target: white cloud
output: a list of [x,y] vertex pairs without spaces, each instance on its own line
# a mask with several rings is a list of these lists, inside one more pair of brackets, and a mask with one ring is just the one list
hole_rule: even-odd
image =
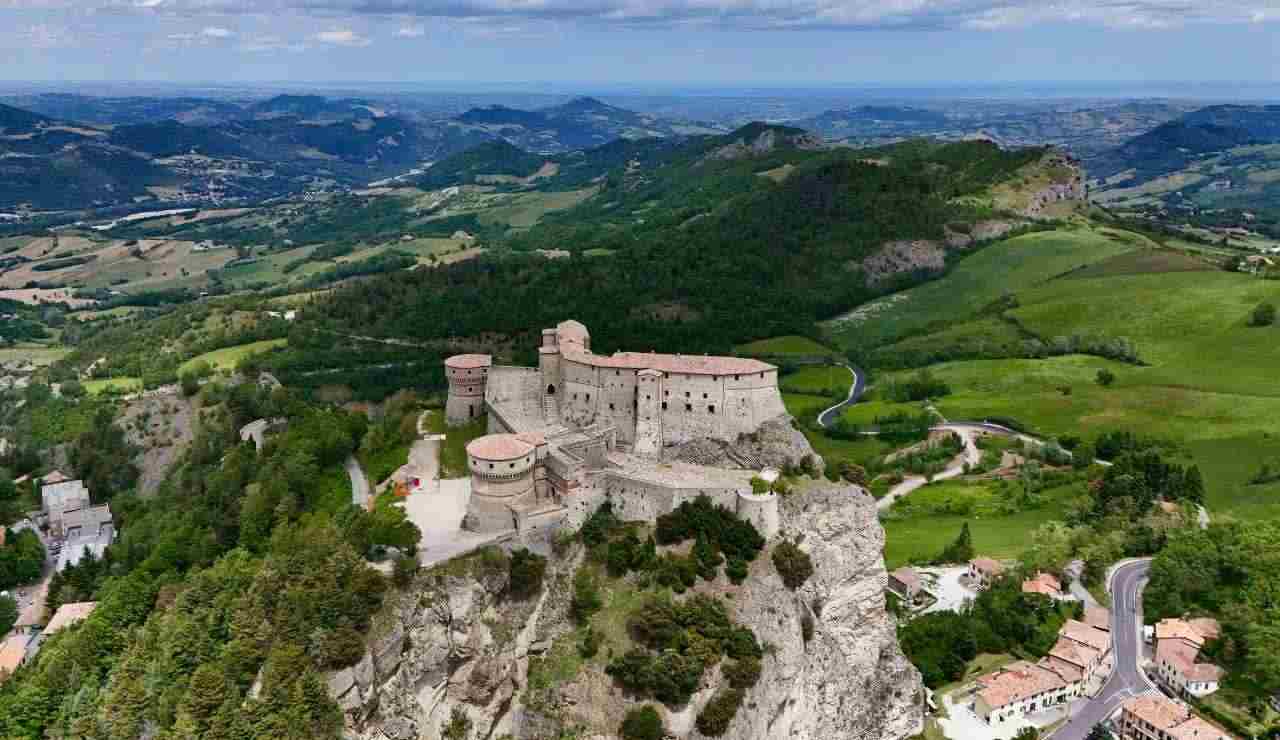
[[395,36],[401,38],[420,38],[426,35],[426,28],[422,25],[411,25],[401,27],[396,31]]
[[965,28],[995,30],[1041,24],[1074,23],[1123,28],[1161,28],[1196,23],[1259,23],[1280,21],[1280,0],[252,0],[0,0],[0,8],[60,8],[82,10],[102,9],[193,17],[240,15],[276,16],[287,12],[323,19],[371,17],[402,23],[396,37],[417,38],[415,19],[435,18],[489,20],[501,25],[523,20],[580,21],[604,25],[643,26],[702,25],[712,27],[755,29],[833,28],[862,29],[934,29]]
[[229,38],[235,35],[234,31],[223,27],[210,26],[202,29],[201,36],[214,39],[222,39]]
[[368,46],[371,42],[368,38],[364,37],[349,29],[339,29],[316,33],[313,38],[317,41],[328,44],[352,47],[359,47]]

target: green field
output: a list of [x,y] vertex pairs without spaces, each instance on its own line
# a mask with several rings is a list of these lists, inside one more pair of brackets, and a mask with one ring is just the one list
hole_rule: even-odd
[[[887,518],[883,523],[886,536],[885,555],[886,567],[892,569],[916,560],[925,560],[937,556],[942,549],[958,535],[965,522],[969,524],[975,549],[979,555],[1001,559],[1018,558],[1030,544],[1030,536],[1040,525],[1063,517],[1069,499],[1076,494],[1070,487],[1047,493],[1053,497],[1051,502],[1039,508],[1006,515],[909,515],[898,518]],[[931,485],[913,492],[906,500],[918,495],[927,500],[937,497],[963,495],[965,484],[950,483]],[[990,493],[982,485],[971,488],[976,499],[989,503]]]
[[[1017,294],[1020,306],[1008,312],[1024,327],[1044,339],[1074,335],[1132,341],[1144,367],[1087,356],[1064,356],[1038,360],[1019,359],[959,361],[933,365],[934,372],[951,386],[954,393],[937,401],[938,410],[949,419],[1014,418],[1042,436],[1076,435],[1090,437],[1108,429],[1126,429],[1180,443],[1187,459],[1203,467],[1210,511],[1246,516],[1280,516],[1280,486],[1251,486],[1246,483],[1264,461],[1280,460],[1280,437],[1275,436],[1280,415],[1280,387],[1275,382],[1275,369],[1280,367],[1280,327],[1251,328],[1246,323],[1252,308],[1262,301],[1280,301],[1280,285],[1241,274],[1216,271],[1187,272],[1186,259],[1142,251],[1130,253]],[[878,410],[870,403],[846,413],[852,420],[864,422]],[[1105,389],[1094,381],[1101,368],[1115,373],[1115,384]],[[908,373],[879,377],[879,384]]]
[[106,392],[133,393],[143,390],[142,379],[130,377],[118,377],[85,381],[83,384],[86,392],[92,395],[96,395]]
[[1133,235],[1116,236],[1117,232],[1081,227],[1075,229],[1033,233],[1013,238],[988,246],[960,262],[945,278],[875,301],[827,324],[828,330],[844,344],[887,344],[936,324],[953,324],[972,318],[981,310],[1007,293],[1021,293],[1056,277],[1114,257],[1148,243]]
[[201,362],[207,362],[214,370],[234,370],[241,359],[252,355],[268,351],[277,347],[284,347],[287,343],[287,339],[275,339],[255,342],[223,348],[197,356],[183,363],[179,369],[179,374],[188,372]]
[[0,348],[0,364],[22,361],[29,362],[36,366],[45,366],[53,363],[70,353],[72,349],[64,347],[49,347],[41,345],[32,345],[25,344],[12,347]]
[[736,346],[734,350],[737,354],[753,356],[775,356],[779,357],[792,356],[819,357],[834,356],[835,352],[829,348],[807,337],[793,335],[789,335],[754,341],[750,343]]
[[828,395],[834,400],[844,400],[854,379],[847,368],[836,366],[813,366],[807,367],[779,378],[779,385],[784,393],[796,393],[810,395]]
[[555,211],[567,209],[579,204],[597,191],[595,187],[575,191],[541,192],[521,193],[511,197],[508,201],[481,211],[477,217],[481,224],[504,224],[514,229],[527,229],[537,223],[545,214]]

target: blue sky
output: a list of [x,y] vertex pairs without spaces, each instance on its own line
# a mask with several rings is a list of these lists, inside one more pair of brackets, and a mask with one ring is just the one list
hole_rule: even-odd
[[324,81],[455,82],[534,81],[588,83],[765,84],[825,84],[1126,80],[1243,80],[1280,83],[1280,0],[0,0],[0,80],[134,80],[183,82]]

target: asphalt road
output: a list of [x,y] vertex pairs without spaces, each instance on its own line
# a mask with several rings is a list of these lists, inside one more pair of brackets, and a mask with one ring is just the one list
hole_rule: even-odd
[[829,408],[821,413],[818,418],[818,425],[825,428],[830,426],[844,409],[856,403],[865,392],[865,373],[860,372],[854,368],[846,365],[845,367],[851,374],[854,380],[846,400]]
[[1156,690],[1139,667],[1142,643],[1141,632],[1142,622],[1139,602],[1140,592],[1149,574],[1150,560],[1140,560],[1123,565],[1115,570],[1111,586],[1112,598],[1112,634],[1114,655],[1114,670],[1101,691],[1080,709],[1073,710],[1071,720],[1051,736],[1052,740],[1084,740],[1092,729],[1111,715],[1129,698]]

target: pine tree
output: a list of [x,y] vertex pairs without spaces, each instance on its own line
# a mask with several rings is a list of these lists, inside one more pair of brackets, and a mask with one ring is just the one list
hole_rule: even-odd
[[1186,499],[1198,504],[1203,502],[1204,498],[1204,485],[1202,477],[1197,465],[1192,465],[1185,470],[1183,485],[1183,494]]

